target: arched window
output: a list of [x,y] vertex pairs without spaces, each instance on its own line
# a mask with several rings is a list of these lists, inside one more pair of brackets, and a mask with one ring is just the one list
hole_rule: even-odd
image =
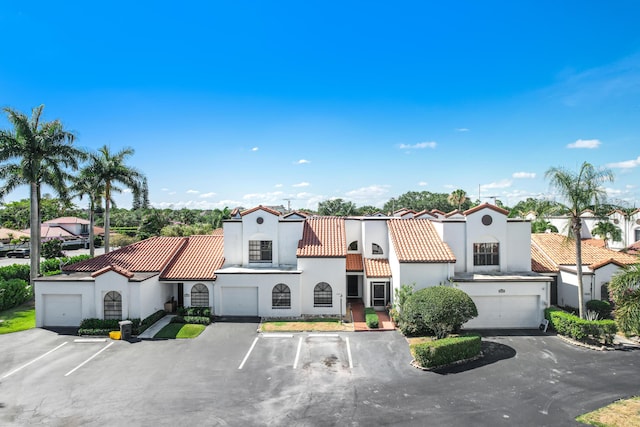
[[280,283],[280,284],[275,285],[272,291],[272,308],[277,309],[287,309],[291,308],[291,295],[290,288],[285,284]]
[[122,319],[122,297],[120,293],[115,291],[110,291],[105,295],[104,300],[104,319]]
[[357,251],[358,249],[358,240],[351,242],[348,247],[348,250],[351,251]]
[[314,307],[332,307],[332,289],[329,284],[324,282],[320,282],[315,286],[314,291]]
[[191,307],[210,307],[209,300],[209,291],[206,285],[200,283],[193,286],[191,290]]
[[372,254],[378,254],[382,255],[383,254],[383,250],[382,250],[381,246],[375,243],[372,243]]

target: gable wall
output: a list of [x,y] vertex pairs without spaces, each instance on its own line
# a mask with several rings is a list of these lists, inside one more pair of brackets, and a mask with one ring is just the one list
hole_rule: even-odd
[[466,222],[450,222],[444,221],[442,222],[432,222],[436,227],[436,229],[444,242],[450,247],[456,258],[456,262],[454,268],[454,272],[463,272],[467,271],[467,256],[466,243],[467,239],[466,234],[467,225]]
[[[279,242],[279,235],[278,230],[279,220],[277,216],[261,210],[257,210],[242,217],[242,266],[249,266],[249,241],[254,240],[267,240],[272,241],[272,260],[271,265],[279,265],[279,256],[278,252]],[[263,223],[259,225],[257,221],[260,216],[263,220]],[[256,265],[263,266],[269,265],[269,263],[256,263]]]
[[510,221],[507,224],[507,249],[506,253],[507,257],[507,271],[517,271],[526,272],[531,271],[531,226],[530,222]]
[[[369,220],[371,221],[364,220],[362,223],[362,247],[360,250],[364,257],[369,258],[388,258],[390,249],[390,241],[388,229],[386,221],[382,220]],[[373,242],[377,244],[383,249],[383,255],[374,255],[372,252],[372,246]]]
[[[509,246],[507,238],[507,220],[506,216],[487,208],[475,212],[467,216],[466,227],[466,272],[497,271],[508,271],[508,255]],[[487,243],[490,242],[499,242],[499,266],[473,266],[473,247],[474,243]],[[492,216],[492,223],[487,226],[481,223],[482,219],[486,215]]]
[[242,226],[242,222],[238,221],[228,221],[223,223],[224,245],[224,249],[225,265],[242,265]]
[[278,257],[281,265],[297,265],[297,259],[296,255],[298,243],[302,238],[304,222],[300,221],[284,222],[279,222],[278,239],[279,243],[276,247],[274,241],[274,252],[277,247]]

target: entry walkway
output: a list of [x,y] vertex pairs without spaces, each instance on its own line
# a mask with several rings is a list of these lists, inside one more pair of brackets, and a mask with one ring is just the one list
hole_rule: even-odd
[[379,324],[379,329],[369,329],[366,324],[364,310],[364,304],[360,301],[350,301],[353,318],[354,326],[354,331],[358,332],[365,331],[383,331],[394,330],[395,326],[388,315],[386,311],[375,311],[378,316]]
[[176,315],[165,315],[165,316],[152,325],[137,337],[140,339],[150,339],[154,337],[158,332],[168,324],[169,324],[171,320]]

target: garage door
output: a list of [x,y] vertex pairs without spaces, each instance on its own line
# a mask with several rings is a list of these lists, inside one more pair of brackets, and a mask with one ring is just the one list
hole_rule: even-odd
[[69,294],[45,294],[43,297],[44,312],[43,321],[44,326],[69,326],[76,327],[80,325],[82,318],[82,296]]
[[221,287],[221,314],[227,316],[258,316],[258,287]]
[[475,328],[538,328],[541,321],[541,312],[538,295],[532,295],[528,296],[472,296],[478,311],[478,317],[470,321],[464,325],[464,329]]

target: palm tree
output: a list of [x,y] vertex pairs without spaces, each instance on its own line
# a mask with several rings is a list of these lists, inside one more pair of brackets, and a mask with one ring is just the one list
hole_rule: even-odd
[[102,188],[102,196],[105,202],[104,218],[105,240],[104,238],[105,253],[109,253],[110,247],[110,211],[112,199],[112,193],[122,191],[116,184],[120,184],[138,194],[143,190],[144,182],[144,175],[135,168],[128,166],[124,163],[126,158],[134,154],[134,149],[127,147],[115,153],[112,152],[109,146],[105,145],[99,149],[96,154],[91,155],[90,163],[88,167],[89,174],[93,175]]
[[640,264],[636,264],[627,267],[615,274],[609,283],[608,287],[611,299],[615,305],[615,313],[616,321],[622,331],[626,333],[635,335],[640,334]]
[[89,248],[91,257],[95,256],[95,238],[94,234],[95,216],[96,209],[101,203],[101,195],[104,194],[104,189],[100,182],[98,182],[97,177],[91,174],[90,169],[86,168],[81,170],[77,177],[74,178],[71,188],[72,195],[79,197],[80,201],[85,196],[87,196],[89,203]]
[[455,190],[449,195],[447,199],[449,203],[453,206],[457,206],[458,211],[459,210],[461,209],[461,205],[464,204],[467,199],[467,194],[464,190],[460,189],[456,189],[458,190]]
[[40,122],[44,104],[32,109],[31,118],[8,107],[3,109],[13,127],[13,130],[0,130],[0,179],[5,179],[4,184],[0,189],[0,197],[3,197],[17,187],[25,184],[30,186],[30,242],[31,260],[30,276],[32,281],[39,275],[40,253],[41,242],[40,213],[41,185],[48,184],[63,197],[67,197],[66,182],[70,177],[65,168],[77,169],[79,161],[87,157],[85,152],[73,146],[75,135],[65,129],[60,121]]
[[579,312],[581,319],[585,316],[584,297],[582,275],[581,232],[582,227],[581,212],[591,206],[598,203],[605,198],[605,190],[601,187],[601,183],[613,181],[613,173],[608,169],[597,169],[588,162],[584,162],[577,173],[558,167],[552,167],[545,173],[545,177],[550,180],[550,183],[561,196],[566,199],[571,228],[575,241]]
[[608,240],[612,240],[614,242],[618,242],[622,241],[622,233],[620,228],[611,222],[607,221],[599,221],[594,227],[591,231],[592,235],[598,236],[604,240],[605,248],[608,248]]

